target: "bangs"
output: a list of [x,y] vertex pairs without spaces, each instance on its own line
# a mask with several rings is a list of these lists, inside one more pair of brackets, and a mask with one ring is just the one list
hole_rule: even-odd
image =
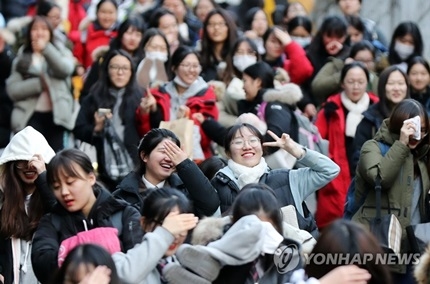
[[81,179],[84,179],[84,177],[78,173],[76,169],[78,166],[74,161],[70,160],[65,157],[61,157],[61,159],[57,159],[52,161],[53,162],[48,165],[47,174],[47,179],[49,184],[51,185],[56,182],[58,182],[61,178],[62,177],[69,177]]

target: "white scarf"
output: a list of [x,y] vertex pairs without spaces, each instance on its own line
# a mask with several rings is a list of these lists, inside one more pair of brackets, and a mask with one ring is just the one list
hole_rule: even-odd
[[349,111],[346,118],[345,133],[347,137],[355,137],[356,130],[358,125],[361,121],[363,117],[362,113],[368,109],[370,102],[369,96],[366,91],[359,101],[355,103],[350,100],[343,91],[341,94],[341,101],[343,105]]
[[246,185],[252,183],[258,183],[262,175],[266,172],[268,167],[266,162],[264,158],[262,157],[259,164],[253,167],[249,167],[241,165],[235,162],[231,159],[228,160],[228,166],[231,170],[236,178],[238,183],[239,189],[242,189]]

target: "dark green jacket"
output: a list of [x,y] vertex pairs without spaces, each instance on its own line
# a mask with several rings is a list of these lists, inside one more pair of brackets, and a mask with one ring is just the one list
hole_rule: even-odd
[[[419,204],[421,216],[421,222],[428,222],[428,217],[426,211],[426,197],[430,188],[430,181],[427,166],[427,157],[429,146],[425,145],[415,151],[411,151],[411,149],[399,141],[399,135],[389,132],[388,127],[388,119],[385,119],[380,129],[372,140],[365,142],[362,148],[356,174],[356,188],[355,197],[358,201],[366,191],[366,189],[370,189],[364,204],[353,217],[353,220],[368,226],[370,221],[376,216],[374,183],[378,170],[381,177],[382,194],[381,199],[382,215],[388,214],[388,208],[391,208],[391,213],[396,215],[403,229],[402,235],[401,252],[409,252],[410,250],[405,229],[410,223],[413,210],[412,206],[412,202],[414,182],[414,159],[416,159],[418,164],[422,185],[421,195],[419,200]],[[378,141],[382,141],[391,146],[385,156],[381,155]],[[405,266],[396,266],[391,268],[397,272],[405,272]]]

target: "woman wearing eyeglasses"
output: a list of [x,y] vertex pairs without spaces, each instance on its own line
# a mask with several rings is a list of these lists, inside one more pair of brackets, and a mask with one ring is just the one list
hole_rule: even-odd
[[379,101],[378,97],[370,92],[366,92],[367,85],[369,80],[369,72],[363,64],[358,62],[354,62],[344,66],[341,72],[340,80],[342,84],[343,91],[328,98],[317,116],[316,124],[323,139],[329,140],[329,157],[340,166],[341,170],[339,176],[318,192],[316,218],[319,229],[324,227],[334,220],[343,216],[344,209],[344,205],[348,188],[355,169],[353,168],[354,142],[357,127],[363,117],[362,113],[367,110],[370,106]]
[[3,152],[0,159],[0,282],[5,284],[22,283],[37,284],[38,282],[32,268],[31,258],[32,238],[35,231],[43,214],[49,211],[55,203],[55,196],[49,197],[50,190],[46,182],[46,164],[56,155],[42,134],[29,125],[13,137]]
[[[331,181],[339,172],[339,167],[327,157],[317,152],[305,148],[297,143],[286,133],[282,133],[280,137],[271,131],[267,131],[273,140],[267,143],[258,129],[249,123],[239,123],[228,129],[224,145],[228,160],[228,165],[217,172],[211,182],[217,191],[220,200],[221,212],[227,211],[242,188],[246,185],[252,183],[263,183],[274,189],[278,202],[275,206],[283,207],[289,205],[294,205],[297,211],[298,224],[300,228],[309,232],[315,237],[319,234],[313,217],[304,201],[307,197]],[[283,149],[295,157],[302,168],[296,170],[282,169],[271,170],[263,157],[264,147]]]
[[132,59],[128,53],[120,49],[110,51],[106,56],[100,71],[100,79],[91,88],[89,94],[82,102],[80,111],[77,118],[74,133],[76,138],[95,146],[97,153],[98,168],[99,176],[109,190],[113,191],[116,185],[119,181],[112,178],[108,173],[106,164],[104,161],[104,134],[105,122],[109,119],[116,133],[127,151],[132,161],[137,162],[137,146],[139,141],[139,137],[135,122],[135,111],[139,105],[139,100],[141,96],[141,91],[135,81],[135,70]]
[[[173,54],[171,60],[174,76],[171,81],[164,85],[154,89],[148,90],[141,100],[140,107],[138,111],[139,129],[141,135],[147,133],[150,129],[159,127],[160,121],[168,121],[186,117],[191,118],[193,114],[198,112],[203,114],[207,118],[218,119],[218,110],[215,104],[216,100],[214,91],[199,75],[201,71],[201,67],[198,54],[192,49],[181,45]],[[210,140],[201,129],[199,121],[195,120],[194,122],[199,128],[201,137],[200,143],[204,156],[199,158],[203,159],[212,156]]]

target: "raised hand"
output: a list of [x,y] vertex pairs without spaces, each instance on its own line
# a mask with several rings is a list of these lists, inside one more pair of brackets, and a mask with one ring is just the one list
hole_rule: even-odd
[[272,142],[265,142],[264,141],[263,146],[276,147],[283,149],[298,159],[302,158],[305,154],[305,150],[297,143],[287,134],[283,133],[281,137],[279,137],[274,133],[268,129],[267,133],[276,141]]
[[320,284],[338,284],[336,283],[343,284],[366,284],[372,277],[370,273],[365,269],[360,268],[354,265],[346,265],[344,266],[340,266],[327,273],[325,276],[320,279]]
[[170,212],[166,217],[163,222],[162,227],[163,227],[173,235],[176,236],[184,232],[188,231],[192,229],[197,225],[198,219],[194,214],[180,214],[176,212]]
[[183,118],[188,118],[190,114],[190,108],[186,106],[182,105],[184,106],[180,106],[177,113],[177,117],[178,119]]
[[284,31],[277,27],[275,27],[274,30],[274,34],[279,40],[283,45],[284,46],[285,46],[292,42],[291,35],[290,37],[289,33]]
[[99,114],[97,110],[94,114],[94,119],[95,123],[94,132],[101,132],[104,128],[104,123],[106,119],[108,119],[112,118],[112,113],[103,114]]
[[29,160],[28,165],[31,167],[35,168],[37,172],[39,175],[43,172],[46,171],[46,167],[45,162],[40,154],[36,154]]
[[147,87],[146,92],[146,96],[141,99],[141,101],[140,106],[143,113],[155,112],[157,109],[157,103],[155,98],[150,91],[149,87]]
[[415,133],[416,129],[416,125],[411,121],[405,121],[403,124],[402,128],[400,130],[400,136],[399,141],[405,145],[407,146],[409,143],[409,137],[413,135]]
[[188,158],[188,156],[186,152],[176,145],[173,141],[167,139],[163,141],[163,147],[164,145],[166,155],[167,155],[174,165],[175,167],[186,159]]
[[205,117],[204,116],[202,113],[194,113],[193,115],[192,113],[192,118],[196,120],[201,124],[205,121]]

